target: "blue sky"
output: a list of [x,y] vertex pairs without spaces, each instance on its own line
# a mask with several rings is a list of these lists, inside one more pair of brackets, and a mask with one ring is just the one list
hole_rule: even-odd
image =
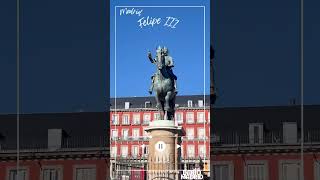
[[[173,4],[165,1],[161,1],[162,4],[152,3],[144,3],[148,1],[140,1],[134,4],[130,1],[121,1],[121,3],[112,4],[111,9],[111,14],[114,15],[114,5],[129,6],[161,6],[161,4],[176,6],[206,6],[205,8],[201,7],[189,7],[185,8],[173,7],[133,7],[137,10],[143,10],[141,16],[135,15],[120,15],[120,10],[126,7],[117,7],[116,36],[116,53],[115,50],[115,32],[114,34],[115,23],[114,16],[111,16],[111,47],[110,52],[111,56],[110,69],[110,96],[115,97],[115,82],[116,84],[116,97],[133,96],[148,96],[148,90],[151,83],[150,77],[156,70],[155,66],[151,64],[146,55],[149,49],[155,57],[155,50],[159,45],[168,47],[171,55],[174,59],[175,65],[173,69],[174,73],[178,76],[178,89],[180,95],[203,94],[204,90],[209,95],[210,78],[209,55],[210,38],[209,9],[209,1],[204,1],[196,3],[188,3]],[[162,22],[158,25],[150,26],[140,28],[138,20],[143,17],[149,17],[160,17]],[[164,27],[166,17],[176,17],[179,21],[174,28]],[[205,11],[207,15],[205,20],[204,17]],[[115,52],[116,54],[116,63],[115,60]],[[206,37],[204,40],[204,32]],[[206,27],[203,26],[206,22]]]
[[[109,32],[109,1],[75,0],[30,0],[21,2],[21,58],[20,71],[21,79],[20,84],[21,112],[27,113],[46,112],[105,111],[106,103],[109,98],[109,81],[110,77],[109,58],[110,37]],[[225,0],[211,2],[211,42],[216,50],[215,72],[218,95],[217,106],[250,106],[273,105],[287,105],[290,98],[300,99],[300,73],[299,34],[300,4],[299,0],[269,0],[265,1],[247,0]],[[0,70],[1,94],[0,113],[16,113],[16,107],[16,39],[16,1],[0,1],[0,20],[2,24],[0,31]],[[320,24],[319,20],[320,14],[320,0],[315,0],[305,1],[304,10],[305,15],[304,38],[305,51],[304,72],[305,104],[319,104],[320,98],[319,68],[320,64],[319,58]],[[135,62],[144,63],[145,68],[139,70],[144,72],[147,77],[145,82],[141,82],[145,87],[140,88],[139,93],[146,93],[150,82],[149,78],[155,69],[145,58],[147,48],[154,51],[156,45],[150,44],[139,56]],[[184,66],[179,53],[170,46],[177,65],[174,70],[179,77],[180,90],[186,72],[178,70]],[[208,1],[200,0],[160,1],[164,4],[177,5],[182,2],[188,5],[195,5]],[[131,1],[136,6],[142,4],[141,0]],[[111,2],[121,2],[124,6],[128,1],[122,0],[114,0]],[[154,5],[158,2],[149,0]]]

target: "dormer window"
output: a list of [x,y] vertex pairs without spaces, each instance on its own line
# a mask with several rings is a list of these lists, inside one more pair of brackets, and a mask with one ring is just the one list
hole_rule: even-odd
[[264,134],[263,129],[263,123],[250,123],[249,126],[249,140],[250,144],[262,144],[263,142],[263,138]]
[[204,105],[204,104],[203,100],[198,100],[198,107],[203,107]]
[[125,102],[125,109],[129,109],[130,107],[130,102]]
[[293,144],[298,142],[297,139],[298,139],[297,134],[297,123],[295,122],[283,122],[283,142],[287,144]]
[[188,100],[188,107],[193,107],[193,103],[192,100]]

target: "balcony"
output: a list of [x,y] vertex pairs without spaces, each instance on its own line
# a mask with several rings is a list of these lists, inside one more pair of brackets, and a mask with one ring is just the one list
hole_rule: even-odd
[[149,139],[149,137],[147,136],[128,136],[126,137],[112,137],[112,141],[148,141]]
[[209,139],[206,135],[206,137],[199,137],[189,136],[191,137],[183,136],[185,137],[181,137],[182,141],[206,141]]
[[[210,138],[211,143],[216,147],[223,146],[256,146],[277,145],[297,145],[301,144],[301,134],[299,133],[297,134],[297,138],[292,139],[288,139],[290,143],[286,142],[282,132],[269,132],[264,134],[262,138],[256,137],[257,138],[252,137],[250,138],[248,134],[236,134],[238,133],[226,134],[222,135],[216,134],[212,135]],[[304,144],[309,145],[320,145],[320,131],[318,130],[311,130],[313,131],[308,131],[304,133]]]

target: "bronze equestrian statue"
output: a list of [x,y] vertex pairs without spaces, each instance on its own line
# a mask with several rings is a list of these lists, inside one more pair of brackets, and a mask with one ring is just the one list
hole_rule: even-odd
[[151,62],[156,65],[157,70],[155,74],[151,77],[152,81],[152,84],[149,90],[150,95],[154,90],[157,105],[156,106],[160,113],[160,120],[174,120],[175,99],[177,92],[177,81],[176,83],[177,77],[173,73],[172,68],[174,65],[173,60],[171,56],[169,56],[169,50],[165,47],[161,49],[160,45],[156,51],[156,56],[153,60],[151,53],[152,52],[148,52],[148,57]]

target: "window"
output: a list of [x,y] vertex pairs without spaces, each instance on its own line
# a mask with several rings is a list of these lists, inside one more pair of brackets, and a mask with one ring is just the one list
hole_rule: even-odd
[[113,114],[112,117],[112,124],[114,125],[118,125],[119,123],[119,115],[117,114]]
[[315,180],[320,180],[320,161],[317,159],[318,160],[314,161],[314,168],[315,176]]
[[143,123],[145,124],[149,124],[150,120],[150,114],[148,113],[149,114],[144,114],[143,117]]
[[184,158],[184,149],[182,144],[180,148],[181,150],[181,157]]
[[117,146],[112,146],[111,149],[111,157],[116,157],[117,155]]
[[203,107],[203,100],[198,100],[198,107]]
[[160,113],[154,113],[154,120],[160,120]]
[[246,161],[245,172],[245,179],[250,180],[265,180],[269,179],[267,177],[268,172],[267,167],[267,162],[263,161]]
[[194,145],[187,145],[187,155],[190,159],[191,158],[195,156],[195,149]]
[[204,116],[204,112],[197,112],[197,122],[200,123],[204,123],[205,121],[203,120],[205,120]]
[[187,112],[186,115],[186,122],[189,124],[194,123],[194,113],[192,112]]
[[114,131],[113,129],[111,133],[112,139],[117,139],[118,137],[118,130],[114,129]]
[[200,157],[202,158],[206,157],[206,146],[204,145],[198,145],[198,152]]
[[134,125],[140,124],[140,114],[136,113],[138,114],[133,114],[133,124],[136,124]]
[[28,180],[28,178],[27,169],[20,169],[18,174],[17,175],[17,170],[15,169],[11,169],[10,171],[9,169],[8,178],[10,180]]
[[128,146],[121,146],[121,156],[123,157],[127,157],[128,153]]
[[52,167],[48,166],[47,167],[43,167],[41,173],[41,180],[62,180],[62,168],[60,167],[50,166]]
[[144,128],[143,133],[143,137],[144,139],[148,139],[148,133],[147,130],[146,132]]
[[194,138],[194,128],[187,128],[186,131],[186,135],[188,140],[193,140]]
[[284,122],[283,125],[283,142],[285,143],[292,144],[297,143],[297,126],[296,122]]
[[209,124],[210,122],[210,112],[208,112],[208,119],[207,117]]
[[124,114],[123,116],[122,114],[122,124],[125,125],[129,125],[130,123],[129,115],[128,114]]
[[205,129],[203,128],[198,128],[198,132],[197,136],[198,134],[198,139],[205,139]]
[[136,140],[139,139],[140,133],[139,134],[140,129],[139,128],[135,128],[133,129],[132,138]]
[[216,180],[232,180],[232,177],[230,172],[231,170],[230,166],[227,164],[217,164],[213,165],[213,179]]
[[129,109],[130,107],[130,102],[125,102],[125,109]]
[[263,143],[263,124],[261,123],[250,123],[249,126],[249,140],[250,144],[258,144]]
[[79,167],[75,169],[76,176],[76,180],[95,180],[96,178],[96,168],[94,167]]
[[162,141],[158,141],[155,146],[156,150],[159,152],[165,151],[164,150],[166,146],[164,142]]
[[182,124],[183,122],[183,113],[179,112],[177,113],[175,113],[175,120],[176,120],[178,124]]
[[134,145],[133,147],[132,145],[132,155],[133,157],[137,157],[139,154],[139,146]]
[[188,107],[192,107],[193,105],[192,100],[188,100]]
[[125,140],[129,139],[128,138],[129,130],[127,129],[122,129],[122,138]]
[[293,160],[287,160],[283,161],[280,161],[280,171],[279,176],[280,176],[279,180],[300,180],[300,165],[299,161]]

